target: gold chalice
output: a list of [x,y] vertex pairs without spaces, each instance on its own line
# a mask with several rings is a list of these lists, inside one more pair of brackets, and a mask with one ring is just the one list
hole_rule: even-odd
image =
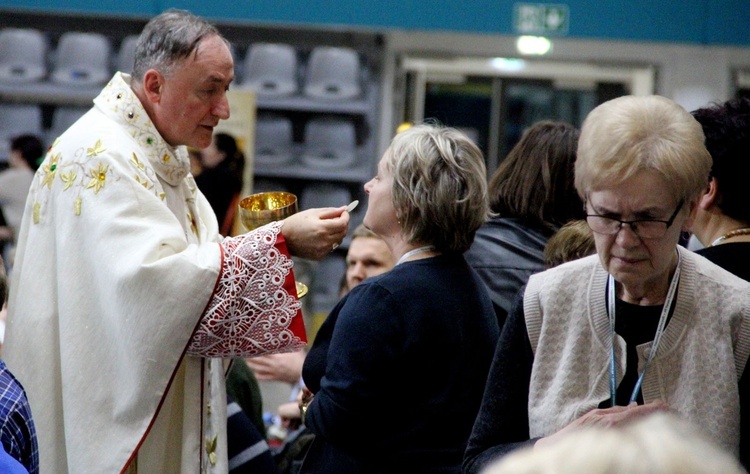
[[[291,193],[278,191],[270,192],[256,193],[242,199],[239,203],[239,213],[241,222],[249,231],[272,222],[281,220],[298,212],[298,208],[297,197]],[[296,280],[296,286],[298,298],[301,298],[308,293],[308,289],[306,285]]]

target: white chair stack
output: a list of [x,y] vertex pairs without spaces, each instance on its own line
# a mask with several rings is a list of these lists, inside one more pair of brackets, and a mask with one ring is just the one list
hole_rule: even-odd
[[292,123],[289,118],[277,114],[269,113],[264,114],[259,114],[256,122],[255,145],[255,162],[260,165],[267,166],[276,166],[288,163],[293,159],[293,132]]
[[48,42],[43,33],[34,29],[6,28],[0,31],[0,82],[17,83],[25,83],[39,81],[47,75],[47,64]]
[[50,129],[46,133],[46,141],[48,145],[51,145],[55,140],[90,109],[87,107],[65,106],[59,106],[54,109],[52,116],[52,121]]
[[338,100],[353,98],[361,94],[360,75],[360,60],[356,51],[349,48],[322,46],[313,49],[308,60],[304,90],[305,95],[313,98]]
[[129,74],[132,72],[134,64],[135,50],[138,39],[138,35],[129,35],[122,40],[118,52],[116,60],[116,69],[121,72]]
[[55,65],[51,77],[54,82],[62,85],[75,86],[90,86],[101,85],[110,79],[111,44],[107,37],[97,33],[75,32],[65,32],[60,38],[55,53]]
[[24,134],[31,134],[35,135],[41,139],[43,136],[43,128],[41,108],[35,104],[25,104],[5,103],[0,105],[0,161],[7,161],[9,157],[10,140],[16,136]]
[[292,95],[298,91],[298,66],[296,49],[290,45],[275,43],[255,43],[248,50],[244,63],[242,87],[249,88],[255,91],[260,97],[276,97]]
[[324,167],[328,168],[335,167],[343,168],[351,166],[355,162],[357,149],[355,125],[352,120],[338,117],[317,117],[308,121],[305,127],[303,161],[308,165],[316,167]]

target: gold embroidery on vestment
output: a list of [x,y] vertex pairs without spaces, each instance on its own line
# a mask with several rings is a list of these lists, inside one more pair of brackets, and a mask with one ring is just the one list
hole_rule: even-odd
[[106,177],[109,166],[104,164],[100,162],[98,167],[95,169],[90,169],[89,172],[91,179],[87,185],[87,189],[94,188],[94,193],[97,194],[105,186],[106,182]]
[[50,158],[50,162],[46,165],[43,166],[44,176],[42,184],[42,188],[46,185],[50,190],[57,170],[58,162],[61,156],[60,153],[56,153]]
[[101,140],[97,140],[94,146],[90,148],[87,148],[87,156],[96,156],[101,153],[102,153],[107,150],[102,146]]
[[216,464],[217,460],[216,450],[218,442],[218,436],[214,436],[212,439],[206,438],[205,449],[208,455],[208,459],[212,466]]
[[74,183],[77,177],[75,170],[71,170],[67,173],[61,172],[60,177],[64,184],[63,191],[69,189]]

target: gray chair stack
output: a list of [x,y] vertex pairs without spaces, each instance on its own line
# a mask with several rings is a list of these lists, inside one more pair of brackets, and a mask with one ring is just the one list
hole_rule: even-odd
[[28,83],[42,80],[47,75],[47,57],[49,46],[46,38],[42,32],[32,29],[6,28],[0,31],[0,82],[15,83]]
[[112,77],[110,67],[111,61],[111,45],[109,39],[103,35],[97,33],[75,32],[65,32],[60,38],[55,51],[54,68],[51,77],[52,81],[58,84],[68,86],[98,86],[103,84]]
[[131,73],[134,65],[135,49],[137,43],[138,37],[137,35],[131,35],[124,38],[121,43],[118,51],[115,66],[118,71],[129,74]]
[[361,94],[361,86],[360,82],[361,72],[360,60],[357,52],[349,48],[320,46],[313,49],[308,60],[304,89],[304,94],[312,98],[337,100],[354,98]]
[[355,125],[352,120],[344,118],[323,116],[310,119],[307,123],[305,129],[303,160],[309,166],[329,168],[335,167],[344,168],[351,166],[355,162],[357,149]]
[[293,131],[291,119],[278,114],[268,113],[259,113],[256,122],[255,145],[255,161],[258,165],[267,166],[276,166],[289,163],[293,157]]
[[2,103],[0,106],[0,162],[7,162],[9,157],[10,140],[16,136],[24,134],[31,134],[35,135],[41,139],[43,136],[43,131],[42,112],[40,107],[35,104]]
[[249,48],[244,62],[243,78],[241,86],[255,91],[260,97],[277,97],[293,95],[298,92],[298,66],[296,49],[290,45],[275,43],[256,43]]

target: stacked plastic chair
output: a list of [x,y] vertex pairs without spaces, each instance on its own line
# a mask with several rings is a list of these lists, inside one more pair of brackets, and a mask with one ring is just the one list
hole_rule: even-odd
[[361,69],[359,56],[355,50],[348,48],[321,46],[313,49],[308,60],[304,89],[304,94],[313,98],[336,100],[354,98],[361,94]]
[[269,113],[259,114],[256,122],[255,145],[255,161],[258,165],[269,166],[276,166],[289,163],[293,157],[293,132],[292,123],[289,118],[277,114]]
[[41,80],[46,76],[47,72],[48,41],[42,32],[32,29],[6,28],[0,31],[0,82],[17,83],[27,83]]
[[41,109],[38,105],[32,104],[24,104],[6,103],[0,105],[0,161],[7,161],[9,156],[9,142],[13,137],[24,134],[33,134],[40,138],[43,138],[42,114]]
[[129,74],[131,73],[134,65],[135,51],[138,39],[138,35],[131,35],[124,38],[121,43],[118,52],[116,60],[116,69],[121,72]]
[[328,168],[335,167],[344,168],[349,167],[355,163],[357,150],[355,125],[352,120],[338,117],[317,117],[308,121],[305,128],[304,149],[302,159],[307,165]]
[[49,145],[53,143],[55,139],[68,129],[74,123],[90,109],[87,107],[65,106],[59,106],[54,109],[52,117],[52,123],[50,128],[46,134],[46,140]]
[[75,32],[65,32],[60,38],[55,51],[55,66],[51,75],[52,81],[61,85],[74,86],[90,86],[101,85],[111,78],[110,64],[111,60],[111,44],[107,37],[97,33]]
[[298,66],[296,49],[290,45],[275,43],[256,43],[249,48],[245,58],[244,65],[242,86],[254,90],[259,96],[268,97],[276,97],[292,95],[298,92]]

